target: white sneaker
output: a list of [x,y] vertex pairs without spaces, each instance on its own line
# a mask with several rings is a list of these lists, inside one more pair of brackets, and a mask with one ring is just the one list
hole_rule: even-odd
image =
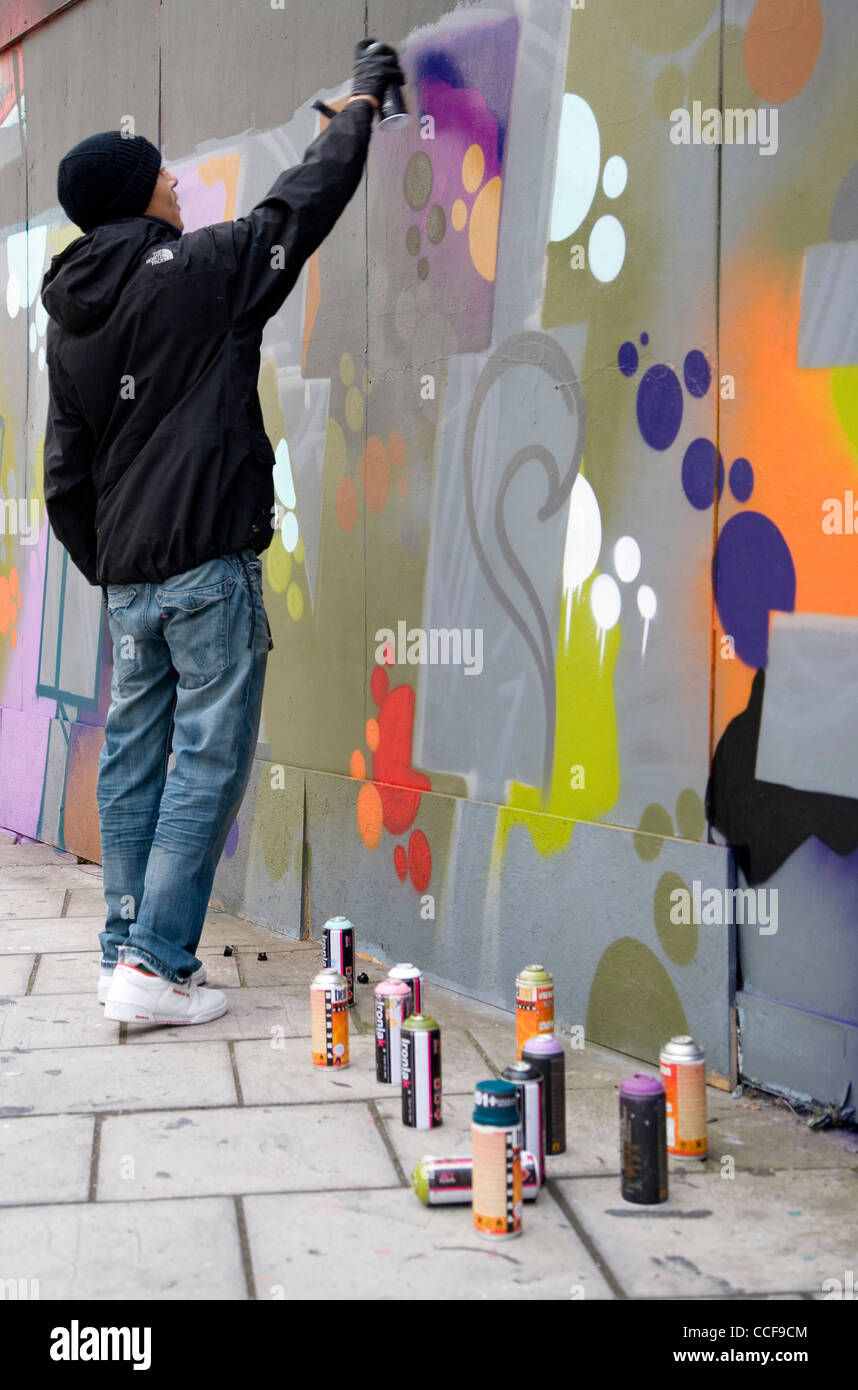
[[[109,969],[102,966],[100,970],[97,990],[98,1002],[104,1005],[107,999],[115,967]],[[192,974],[188,982],[200,985],[204,984],[207,977],[206,966],[202,965]]]
[[228,1003],[226,996],[222,991],[193,984],[179,985],[162,977],[145,973],[138,965],[120,962],[114,970],[105,1006],[105,1018],[128,1023],[150,1023],[170,1025],[206,1023],[219,1017],[227,1011]]

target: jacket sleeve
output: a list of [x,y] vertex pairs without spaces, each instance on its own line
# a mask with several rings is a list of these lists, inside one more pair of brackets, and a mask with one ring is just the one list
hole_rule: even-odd
[[65,386],[56,363],[48,360],[49,405],[44,448],[44,490],[46,509],[51,528],[76,566],[93,586],[99,583],[96,574],[97,537],[95,526],[96,499],[92,476],[92,440],[88,428]]
[[296,282],[304,264],[331,231],[359,186],[366,160],[375,110],[370,102],[362,100],[347,104],[308,146],[302,162],[284,171],[249,215],[230,224],[236,263],[232,316],[235,326],[262,325],[279,309]]

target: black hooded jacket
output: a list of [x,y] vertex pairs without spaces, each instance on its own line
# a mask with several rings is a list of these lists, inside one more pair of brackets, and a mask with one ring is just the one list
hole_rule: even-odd
[[50,395],[44,454],[44,491],[49,524],[77,567],[92,584],[161,581],[216,557],[250,547],[258,554],[270,544],[274,504],[272,447],[265,433],[257,389],[263,326],[290,293],[306,260],[330,232],[360,184],[375,111],[368,100],[348,103],[307,148],[303,162],[285,171],[249,216],[184,234],[159,218],[144,215],[104,223],[54,257],[42,283],[42,301],[49,316],[46,353]]

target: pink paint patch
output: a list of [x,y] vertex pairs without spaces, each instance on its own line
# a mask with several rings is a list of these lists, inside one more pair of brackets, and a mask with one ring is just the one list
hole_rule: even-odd
[[195,170],[181,171],[176,189],[176,193],[181,207],[181,215],[185,232],[190,232],[211,224],[225,221],[227,191],[223,181],[217,181],[210,188],[202,182]]

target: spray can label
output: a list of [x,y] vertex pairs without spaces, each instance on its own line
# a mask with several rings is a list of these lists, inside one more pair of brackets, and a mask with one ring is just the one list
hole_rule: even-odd
[[522,1132],[520,1127],[509,1128],[475,1124],[472,1129],[473,1153],[473,1217],[475,1229],[484,1235],[499,1236],[518,1234],[522,1228],[522,1175],[521,1162]]
[[516,1018],[518,1053],[518,1058],[521,1058],[523,1045],[532,1037],[552,1033],[554,1028],[554,983],[530,983],[518,981],[516,993]]
[[667,1149],[671,1154],[687,1157],[704,1157],[708,1151],[707,1116],[705,1081],[705,1061],[662,1061],[660,1063],[660,1074],[665,1088]]
[[343,1067],[349,1065],[349,1039],[347,991],[342,989],[312,989],[311,994],[311,1041],[313,1066],[321,1067]]

